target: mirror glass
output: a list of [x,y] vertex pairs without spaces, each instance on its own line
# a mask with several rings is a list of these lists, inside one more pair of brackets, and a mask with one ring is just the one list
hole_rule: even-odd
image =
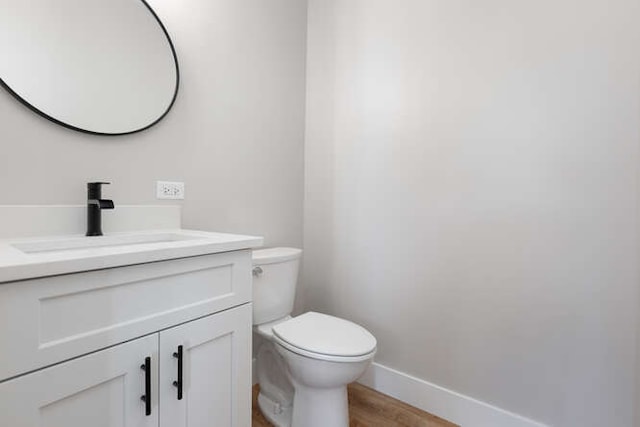
[[178,63],[173,45],[165,28],[151,7],[142,0],[0,0],[0,83],[12,94],[34,111],[61,125],[84,132],[108,135],[128,134],[148,128],[164,117],[175,101],[179,83]]

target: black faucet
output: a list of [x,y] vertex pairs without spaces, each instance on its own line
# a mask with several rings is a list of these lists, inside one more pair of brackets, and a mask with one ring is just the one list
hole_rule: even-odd
[[111,184],[107,182],[93,182],[87,184],[87,229],[86,236],[102,236],[101,211],[104,209],[114,209],[114,204],[112,200],[102,199],[102,185]]

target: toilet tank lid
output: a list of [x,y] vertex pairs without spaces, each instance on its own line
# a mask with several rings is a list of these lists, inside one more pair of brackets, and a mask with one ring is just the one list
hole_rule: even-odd
[[275,247],[277,248],[272,248],[256,250],[253,251],[252,258],[254,265],[261,265],[277,263],[298,259],[301,257],[302,251],[301,249],[284,247]]

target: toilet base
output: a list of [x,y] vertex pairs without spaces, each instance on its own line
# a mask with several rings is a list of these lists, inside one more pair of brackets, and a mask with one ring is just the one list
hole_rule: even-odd
[[[267,334],[258,327],[258,333],[267,339],[259,348],[257,356],[257,367],[260,392],[258,399],[259,408],[266,418],[278,427],[349,427],[349,418],[347,384],[356,381],[365,371],[372,361],[375,353],[375,347],[368,353],[356,356],[332,356],[321,353],[307,352],[303,354],[294,350],[305,350],[297,347],[293,348],[291,343],[281,342],[277,336]],[[371,343],[376,344],[373,337]]]
[[268,397],[261,393],[258,393],[258,405],[261,412],[266,419],[276,427],[290,427],[292,418],[292,407],[282,407],[280,403],[274,401]]
[[348,427],[349,423],[347,388],[343,386],[335,388],[323,389],[305,387],[304,385],[297,384],[295,388],[293,411],[291,422],[291,427]]

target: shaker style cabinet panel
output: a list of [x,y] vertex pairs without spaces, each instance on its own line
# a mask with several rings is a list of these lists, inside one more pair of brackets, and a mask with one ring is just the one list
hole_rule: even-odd
[[[154,427],[158,425],[158,335],[154,334],[20,377],[0,384],[0,426],[13,427]],[[141,396],[150,397],[150,415]],[[150,365],[150,372],[141,369],[148,357]],[[147,384],[147,374],[151,375]]]
[[160,427],[249,427],[251,422],[251,360],[250,355],[251,341],[251,303],[160,332]]
[[225,252],[5,283],[0,283],[0,312],[7,321],[0,325],[0,427],[249,427],[251,422],[251,284],[251,250]]
[[10,283],[0,285],[0,313],[10,321],[0,323],[0,348],[12,350],[0,352],[0,380],[12,377],[136,338],[251,301],[251,251],[230,252],[135,265]]

